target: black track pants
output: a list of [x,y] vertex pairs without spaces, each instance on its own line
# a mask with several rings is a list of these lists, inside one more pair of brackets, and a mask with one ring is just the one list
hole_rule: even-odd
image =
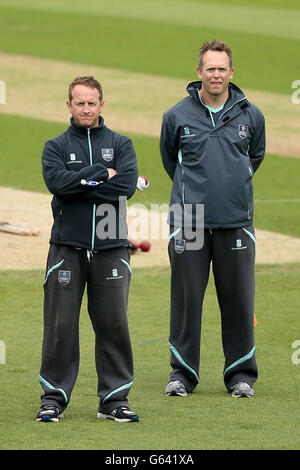
[[179,379],[184,383],[189,393],[196,387],[199,379],[201,324],[203,300],[208,281],[211,263],[213,271],[218,301],[221,313],[222,333],[222,342],[225,359],[224,372],[224,381],[228,391],[235,382],[244,381],[252,385],[257,378],[257,367],[255,355],[254,334],[254,307],[255,285],[254,273],[255,259],[255,244],[254,227],[250,226],[245,228],[217,230],[204,229],[204,241],[202,249],[195,250],[189,249],[182,250],[184,237],[176,242],[176,237],[171,235],[169,245],[169,253],[171,268],[171,293],[170,336],[169,341],[171,352],[171,380]]
[[108,412],[119,406],[128,406],[127,396],[133,381],[133,359],[127,317],[128,296],[131,274],[128,249],[124,247],[93,253],[67,246],[51,245],[48,256],[46,276],[44,284],[44,332],[40,381],[43,389],[42,404],[55,404],[62,411],[69,402],[79,369],[79,317],[83,294],[87,285],[88,310],[95,334],[95,359],[98,378],[98,394],[100,398],[99,411]]

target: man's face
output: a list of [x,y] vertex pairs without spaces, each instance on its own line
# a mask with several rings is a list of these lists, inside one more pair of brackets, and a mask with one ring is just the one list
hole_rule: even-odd
[[199,77],[202,81],[202,86],[204,93],[215,96],[222,95],[225,91],[227,94],[227,90],[229,83],[233,76],[233,68],[230,68],[230,63],[228,55],[225,51],[214,51],[208,50],[203,56],[202,68],[197,67],[197,73]]
[[98,121],[104,105],[104,101],[100,101],[98,89],[89,87],[85,85],[77,84],[79,85],[75,85],[72,91],[72,98],[71,102],[67,100],[67,105],[76,125],[87,128],[94,127],[98,126]]

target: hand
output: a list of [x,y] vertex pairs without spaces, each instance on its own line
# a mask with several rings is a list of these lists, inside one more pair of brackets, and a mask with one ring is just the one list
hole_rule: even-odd
[[117,174],[117,170],[116,170],[112,168],[107,168],[108,172],[108,180]]

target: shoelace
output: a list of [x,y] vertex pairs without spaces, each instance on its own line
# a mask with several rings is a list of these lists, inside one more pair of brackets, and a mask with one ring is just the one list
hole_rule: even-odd
[[124,410],[128,409],[124,407],[121,407],[117,409],[115,414],[117,418],[122,418],[123,416],[123,410]]

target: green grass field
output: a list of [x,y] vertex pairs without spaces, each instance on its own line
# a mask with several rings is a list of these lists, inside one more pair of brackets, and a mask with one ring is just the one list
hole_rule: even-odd
[[81,352],[81,365],[78,379],[64,419],[58,424],[35,423],[34,419],[39,406],[40,386],[38,382],[42,328],[42,286],[43,273],[39,271],[1,272],[1,318],[5,328],[1,335],[7,346],[7,366],[0,366],[1,398],[1,449],[112,449],[124,450],[171,449],[175,450],[214,449],[236,450],[241,449],[277,450],[300,449],[299,420],[297,414],[299,396],[298,367],[291,362],[292,348],[299,313],[297,303],[300,275],[300,265],[257,266],[256,340],[259,375],[254,399],[234,399],[225,390],[222,377],[223,363],[219,315],[212,278],[208,287],[203,317],[201,372],[200,382],[194,393],[183,398],[164,396],[164,389],[169,377],[168,322],[169,297],[168,292],[169,268],[135,269],[133,275],[129,306],[129,317],[135,360],[135,380],[130,396],[131,405],[141,416],[141,422],[128,425],[96,420],[98,400],[96,393],[96,376],[94,364],[93,333],[84,302],[80,321]]
[[[242,87],[289,93],[292,81],[296,79],[295,72],[300,67],[300,57],[298,52],[299,36],[299,5],[294,4],[295,10],[285,9],[285,1],[277,4],[283,8],[277,10],[263,5],[263,2],[243,2],[243,6],[230,5],[219,1],[214,7],[204,2],[155,1],[150,4],[133,0],[125,3],[120,0],[109,2],[86,1],[83,8],[81,2],[65,2],[42,1],[38,5],[33,1],[20,1],[11,6],[11,2],[2,0],[0,23],[0,37],[1,51],[5,52],[77,62],[175,77],[189,78],[196,65],[198,50],[202,41],[217,35],[230,43],[235,53],[235,65],[237,69],[237,78]],[[225,24],[229,24],[228,30],[223,28]]]
[[[300,263],[256,265],[256,344],[259,373],[254,400],[234,400],[225,390],[222,377],[223,358],[219,312],[211,275],[204,306],[201,352],[200,382],[194,393],[185,398],[168,398],[163,394],[170,373],[168,341],[169,327],[169,267],[134,269],[128,310],[135,361],[135,380],[130,396],[130,404],[141,416],[140,423],[124,425],[96,420],[97,404],[93,333],[84,302],[82,309],[80,329],[81,347],[81,366],[70,404],[60,424],[46,425],[34,422],[42,390],[38,382],[42,337],[43,271],[0,271],[0,342],[0,348],[5,345],[5,363],[0,365],[1,410],[0,415],[0,450],[99,450],[166,450],[299,450],[299,365],[292,362],[292,343],[299,338],[299,297]],[[292,81],[299,79],[300,59],[300,8],[298,0],[244,0],[215,0],[211,3],[194,0],[133,0],[87,1],[72,0],[0,0],[0,53],[50,59],[85,66],[105,67],[125,74],[129,72],[173,79],[193,80],[199,47],[204,40],[217,37],[231,44],[234,53],[235,81],[241,88],[290,96]],[[4,105],[0,104],[0,185],[42,193],[46,192],[41,173],[41,153],[44,142],[65,130],[67,123],[32,118],[29,107],[22,115],[4,114]],[[255,223],[257,228],[300,237],[300,160],[287,154],[267,154],[262,166],[254,177]],[[133,140],[138,156],[139,173],[148,175],[152,183],[146,193],[137,193],[132,200],[147,205],[168,203],[171,185],[161,163],[157,138],[127,131]],[[29,72],[29,78],[36,87],[41,86],[35,74]],[[22,80],[12,69],[10,76]],[[124,106],[130,108],[130,99]]]

